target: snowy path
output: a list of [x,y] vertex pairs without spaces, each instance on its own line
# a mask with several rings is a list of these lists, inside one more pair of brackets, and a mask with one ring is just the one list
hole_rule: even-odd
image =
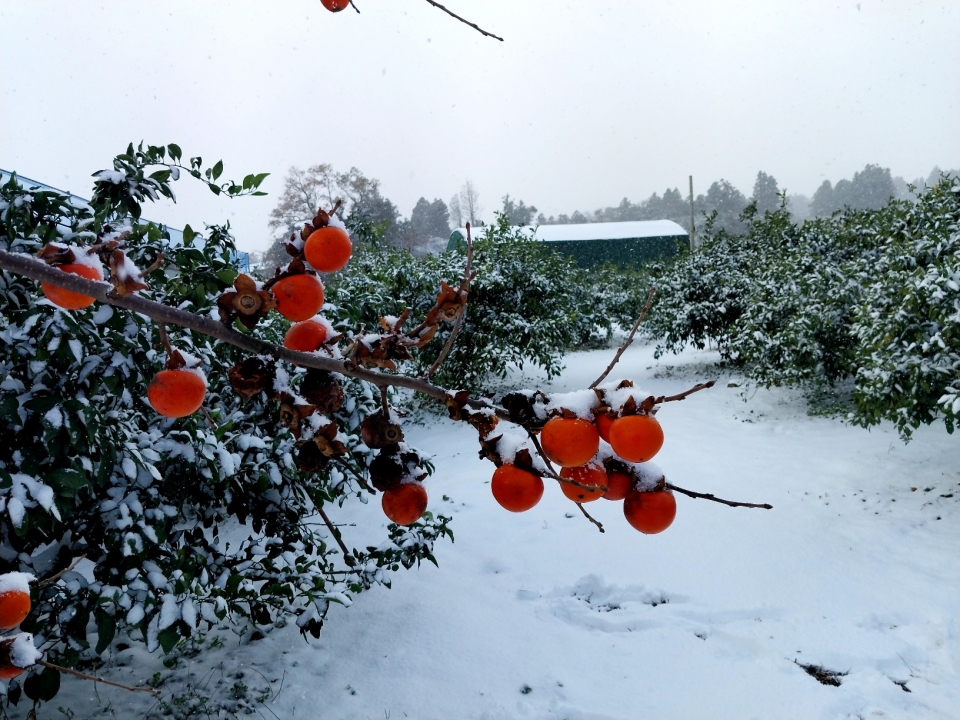
[[[601,535],[557,489],[549,484],[541,505],[519,516],[502,511],[489,494],[492,464],[477,459],[474,430],[445,420],[407,429],[410,444],[435,453],[436,473],[428,482],[432,510],[453,513],[456,544],[438,543],[439,566],[396,574],[393,589],[365,592],[349,610],[334,605],[320,640],[305,644],[292,626],[245,647],[233,645],[194,661],[198,678],[220,660],[231,673],[246,662],[273,682],[264,717],[329,718],[794,718],[955,717],[960,705],[960,525],[957,439],[940,428],[923,428],[906,447],[887,426],[870,432],[830,419],[808,417],[796,392],[758,391],[746,403],[724,376],[715,388],[665,406],[659,415],[667,440],[656,462],[676,485],[737,500],[772,503],[774,510],[732,508],[679,496],[677,521],[663,535],[643,536],[625,524],[619,504],[600,500],[588,506],[608,531]],[[698,352],[654,362],[649,346],[629,349],[615,375],[629,376],[654,393],[677,392],[710,375],[700,369],[710,354]],[[573,354],[555,389],[583,388],[607,365],[610,351]],[[846,673],[839,688],[820,684],[793,661]],[[344,509],[339,520],[368,519],[379,507]],[[69,686],[79,713],[89,689]],[[268,685],[262,676],[246,673],[251,688]],[[119,711],[130,699],[116,696],[114,708]]]

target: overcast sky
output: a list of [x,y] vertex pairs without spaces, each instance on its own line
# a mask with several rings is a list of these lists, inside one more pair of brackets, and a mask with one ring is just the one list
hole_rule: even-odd
[[506,39],[502,43],[481,35],[420,0],[356,0],[361,12],[328,13],[317,0],[201,2],[0,0],[0,166],[88,197],[91,172],[104,168],[131,141],[181,144],[185,154],[224,160],[226,177],[269,171],[268,197],[226,201],[185,180],[177,184],[179,205],[145,209],[145,216],[179,226],[231,220],[241,249],[264,249],[270,240],[266,221],[287,168],[325,162],[380,179],[382,191],[406,217],[419,197],[450,199],[468,177],[475,183],[488,221],[506,192],[549,214],[587,211],[679,186],[684,193],[691,173],[699,195],[711,181],[726,177],[749,196],[758,170],[769,172],[789,191],[810,195],[822,181],[848,177],[868,163],[878,163],[909,180],[960,162],[960,2],[693,1],[689,2],[444,0],[447,6]]

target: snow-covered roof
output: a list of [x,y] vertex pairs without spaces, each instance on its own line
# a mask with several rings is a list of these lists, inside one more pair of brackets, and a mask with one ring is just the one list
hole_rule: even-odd
[[[542,225],[522,228],[537,239],[547,242],[557,242],[595,240],[612,240],[657,237],[687,236],[687,231],[680,225],[670,220],[653,220],[647,221],[612,222],[553,225]],[[485,227],[471,229],[474,236],[481,236],[487,231]],[[466,238],[466,228],[458,228],[455,232]]]

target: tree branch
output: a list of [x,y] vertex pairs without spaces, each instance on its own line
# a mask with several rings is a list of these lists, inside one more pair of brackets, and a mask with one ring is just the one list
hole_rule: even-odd
[[[464,304],[456,320],[453,328],[441,352],[436,360],[427,371],[426,376],[426,380],[431,380],[434,374],[451,351],[458,333],[465,317],[468,299],[468,294],[464,299]],[[464,280],[461,286],[464,293],[468,293],[472,276],[473,246],[471,236],[471,228],[468,222],[466,226],[468,250],[466,265],[464,273]]]
[[731,501],[718,498],[712,494],[706,493],[699,493],[681,488],[670,483],[665,483],[664,487],[696,499],[706,499],[732,507],[742,507],[768,509],[774,508],[769,504],[759,504]]
[[706,383],[699,383],[688,390],[673,396],[660,396],[654,400],[654,404],[659,404],[671,401],[679,401],[684,399],[690,395],[696,392],[713,387],[717,380],[712,380]]
[[625,341],[620,347],[611,362],[601,375],[589,386],[589,389],[594,389],[604,380],[611,371],[629,345],[632,344],[634,337],[645,316],[652,305],[656,287],[651,287],[648,293],[646,302],[642,309],[640,314],[631,331]]
[[158,697],[162,694],[160,691],[154,688],[144,687],[136,687],[108,680],[72,669],[57,665],[41,659],[35,664],[83,679],[116,687],[130,691],[146,692]]
[[605,533],[605,529],[604,529],[602,524],[590,515],[584,508],[582,503],[576,503],[580,510],[587,519],[591,522],[596,525],[601,533]]
[[493,38],[503,42],[503,38],[495,35],[484,30],[477,25],[461,17],[434,0],[425,0],[431,5],[442,10],[452,17],[473,28],[485,36]]
[[328,517],[321,506],[317,505],[316,508],[321,517],[335,539],[341,550],[346,564],[352,567],[356,564],[356,560],[347,548],[343,542],[340,534]]
[[53,575],[37,581],[34,586],[37,588],[44,587],[57,581],[61,577],[75,568],[86,557],[85,553],[74,559],[74,560],[70,565]]

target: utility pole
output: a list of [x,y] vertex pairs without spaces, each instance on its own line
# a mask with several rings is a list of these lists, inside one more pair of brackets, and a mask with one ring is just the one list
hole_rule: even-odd
[[689,178],[690,217],[689,243],[691,252],[695,250],[695,236],[694,213],[694,206],[693,183],[692,174]]

